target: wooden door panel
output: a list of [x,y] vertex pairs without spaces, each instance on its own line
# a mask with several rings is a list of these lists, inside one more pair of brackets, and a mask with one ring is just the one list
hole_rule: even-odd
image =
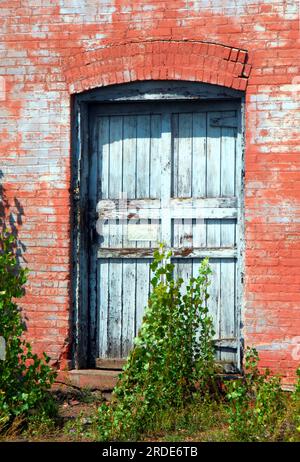
[[182,113],[173,102],[168,111],[166,102],[165,106],[148,104],[132,105],[125,110],[123,105],[119,114],[111,106],[106,116],[104,106],[93,119],[93,150],[90,167],[90,204],[94,209],[97,204],[97,213],[101,223],[95,241],[93,258],[97,261],[97,274],[89,276],[96,286],[96,297],[91,294],[91,300],[95,305],[97,324],[97,357],[104,359],[126,358],[142,321],[143,313],[151,288],[150,282],[151,278],[150,261],[160,240],[174,250],[175,276],[182,277],[186,284],[192,275],[196,275],[202,258],[207,255],[211,258],[212,276],[208,306],[214,322],[218,347],[217,358],[223,361],[236,361],[237,330],[237,229],[239,212],[237,170],[240,166],[236,129],[237,111],[232,107],[228,110],[216,110],[216,105],[198,111],[195,105],[182,105]]

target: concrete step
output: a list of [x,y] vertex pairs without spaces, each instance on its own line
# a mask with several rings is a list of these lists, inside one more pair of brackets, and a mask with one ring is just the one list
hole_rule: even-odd
[[82,370],[59,371],[56,381],[57,383],[61,382],[67,385],[72,385],[77,387],[82,388],[96,389],[102,391],[111,391],[117,383],[118,376],[121,371],[119,370],[108,370],[86,369],[80,369]]

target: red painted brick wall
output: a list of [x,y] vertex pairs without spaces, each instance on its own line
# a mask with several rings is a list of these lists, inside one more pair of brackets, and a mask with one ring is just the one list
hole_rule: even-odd
[[300,361],[300,123],[300,83],[299,0],[170,0],[166,1],[154,0],[0,0],[0,143],[2,179],[13,220],[17,223],[27,265],[31,271],[26,296],[22,302],[28,321],[28,337],[33,340],[35,351],[46,350],[60,368],[66,367],[69,352],[70,266],[70,94],[101,85],[144,79],[183,79],[217,83],[246,90],[246,150],[245,154],[246,188],[245,197],[246,211],[245,301],[243,311],[244,335],[247,345],[256,345],[260,349],[261,364],[283,374],[287,383],[291,383],[295,369]]

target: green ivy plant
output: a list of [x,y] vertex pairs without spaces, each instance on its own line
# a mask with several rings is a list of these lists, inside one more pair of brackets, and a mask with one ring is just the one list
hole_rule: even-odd
[[174,280],[174,265],[171,261],[172,252],[166,252],[162,246],[154,254],[154,260],[151,266],[154,275],[151,282],[153,288],[139,333],[135,340],[133,349],[114,390],[113,399],[111,405],[103,404],[99,409],[99,426],[100,440],[137,438],[143,431],[148,430],[161,412],[172,411],[183,407],[192,397],[195,392],[203,396],[213,387],[214,373],[214,362],[213,325],[207,306],[210,269],[207,258],[202,261],[197,277],[191,277],[185,291],[182,290],[183,279]]
[[294,393],[293,394],[293,398],[295,405],[295,421],[296,429],[298,433],[298,438],[299,438],[298,442],[300,439],[300,367],[299,367],[296,372],[297,376],[297,381]]
[[49,410],[53,408],[53,404],[48,392],[56,376],[49,366],[49,358],[44,352],[43,359],[32,353],[31,345],[23,339],[23,335],[25,328],[20,311],[15,301],[24,294],[24,285],[27,279],[28,270],[19,266],[16,257],[16,242],[14,237],[11,233],[4,231],[0,236],[0,333],[2,344],[2,359],[0,359],[0,427],[5,427],[16,417],[23,417],[27,415],[34,409]]
[[270,375],[270,371],[266,370],[264,373],[260,373],[258,366],[259,357],[256,349],[252,348],[247,348],[245,356],[245,373],[243,378],[233,381],[229,384],[227,397],[230,405],[228,409],[229,417],[230,430],[237,439],[244,441],[267,441],[272,439],[274,430],[279,420],[284,414],[286,403],[281,386],[281,381],[279,377]]

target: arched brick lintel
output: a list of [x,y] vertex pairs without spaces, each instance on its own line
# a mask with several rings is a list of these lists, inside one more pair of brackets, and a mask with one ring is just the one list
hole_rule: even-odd
[[181,80],[202,82],[224,86],[239,90],[246,90],[251,67],[248,61],[248,54],[246,50],[239,49],[220,44],[195,41],[158,41],[128,42],[109,46],[90,51],[85,51],[70,58],[65,67],[65,76],[69,86],[69,90],[72,94],[103,86],[136,81],[155,80]]

